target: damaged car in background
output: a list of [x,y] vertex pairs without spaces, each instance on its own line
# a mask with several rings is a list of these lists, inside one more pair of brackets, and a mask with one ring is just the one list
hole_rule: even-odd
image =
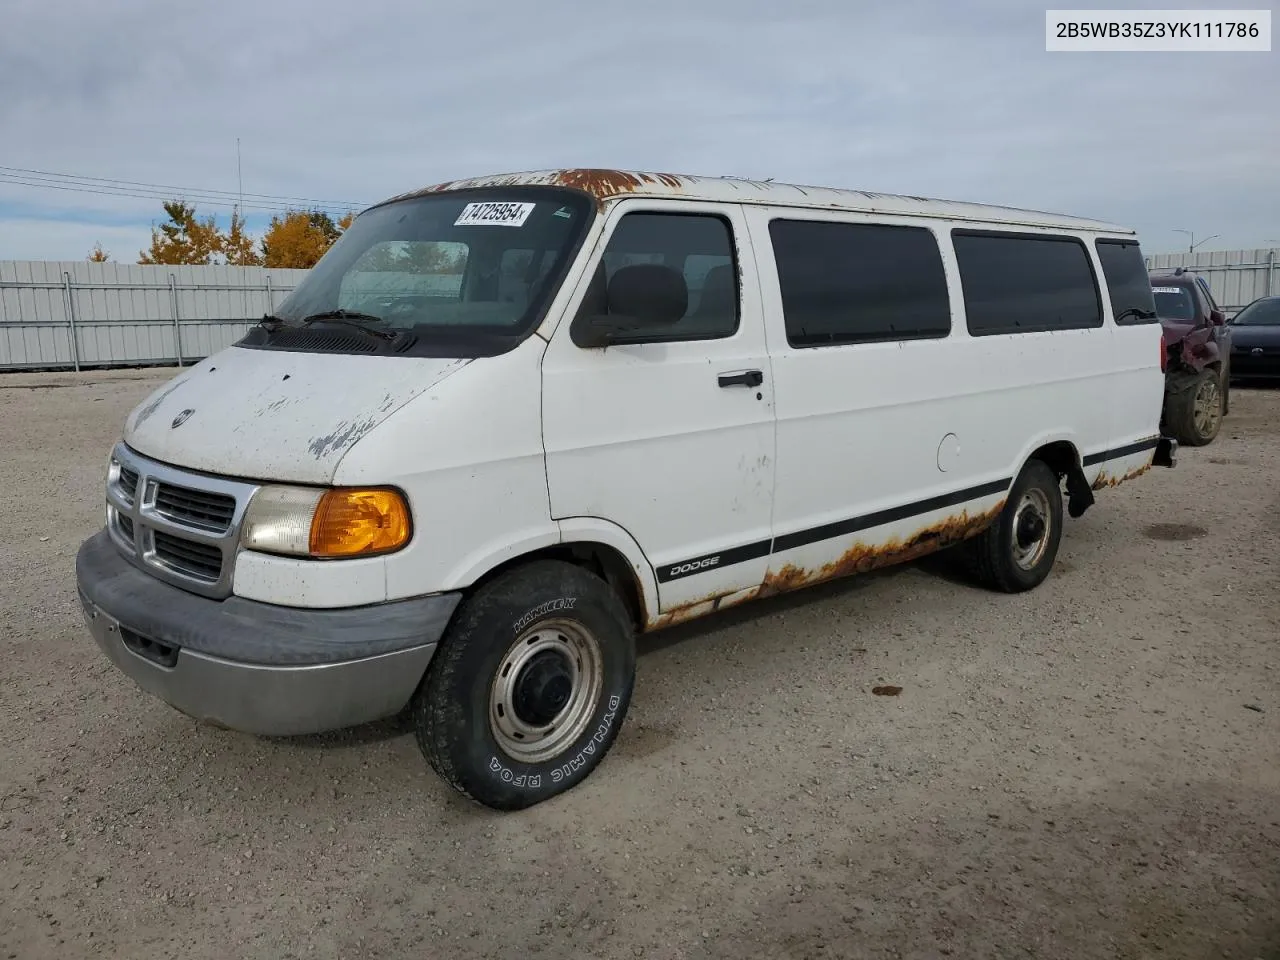
[[1231,334],[1224,311],[1219,307],[1203,277],[1180,267],[1172,270],[1152,270],[1150,274],[1156,313],[1163,329],[1167,353],[1165,397],[1162,420],[1164,429],[1181,443],[1190,446],[1202,446],[1213,442],[1229,409],[1230,350]]

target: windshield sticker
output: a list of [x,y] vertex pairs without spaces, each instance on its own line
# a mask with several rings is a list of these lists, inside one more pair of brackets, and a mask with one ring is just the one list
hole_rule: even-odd
[[1153,293],[1174,294],[1182,294],[1182,288],[1178,287],[1153,287]]
[[454,226],[494,225],[521,227],[535,208],[535,203],[505,202],[478,202],[467,204],[455,222]]

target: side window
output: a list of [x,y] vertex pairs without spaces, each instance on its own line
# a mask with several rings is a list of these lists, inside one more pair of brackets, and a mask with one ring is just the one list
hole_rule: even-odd
[[724,338],[736,333],[739,322],[739,284],[731,227],[727,221],[715,215],[659,213],[629,213],[621,219],[611,236],[588,298],[592,310],[603,312],[607,303],[605,292],[608,284],[622,267],[644,264],[664,266],[678,274],[687,289],[687,307],[680,321],[662,329],[627,338],[627,342],[658,342]]
[[1096,246],[1108,292],[1114,318],[1119,325],[1128,325],[1157,322],[1155,303],[1148,271],[1138,243],[1128,240],[1098,239]]
[[1202,277],[1198,277],[1197,281],[1211,310],[1220,309],[1212,293],[1207,281]]
[[969,332],[974,336],[1094,328],[1103,324],[1101,300],[1085,245],[1077,238],[989,231],[953,230],[952,235],[961,277]]
[[769,230],[778,273],[788,343],[794,347],[830,346],[863,342],[946,337],[951,327],[948,290],[939,247],[932,231],[918,227],[779,219],[771,221]]

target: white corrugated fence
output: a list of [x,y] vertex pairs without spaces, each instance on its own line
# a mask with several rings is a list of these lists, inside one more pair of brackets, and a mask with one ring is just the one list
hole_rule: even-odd
[[70,261],[0,261],[0,370],[47,369],[192,363],[237,341],[263,314],[272,312],[308,271],[230,266],[160,266]]
[[1157,254],[1146,257],[1149,270],[1183,267],[1203,275],[1219,305],[1230,316],[1259,297],[1280,293],[1280,248],[1261,248],[1248,250],[1213,251],[1190,253]]

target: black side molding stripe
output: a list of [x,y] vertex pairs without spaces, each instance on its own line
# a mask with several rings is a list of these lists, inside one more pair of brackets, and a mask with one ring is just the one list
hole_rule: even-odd
[[962,503],[1008,490],[1013,480],[1003,479],[991,482],[864,515],[780,536],[775,538],[772,552],[776,553],[828,539],[834,538]]
[[1102,451],[1084,456],[1082,462],[1083,466],[1090,466],[1110,460],[1118,459],[1148,450],[1155,449],[1159,443],[1160,437],[1152,437],[1123,446]]
[[1002,479],[876,512],[765,540],[665,566],[658,570],[658,581],[662,583],[698,574],[709,569],[725,567],[805,545],[845,535],[1006,491],[1012,483],[1012,479]]
[[[1009,478],[990,482],[875,512],[779,536],[771,540],[765,540],[669,565],[657,570],[660,583],[695,575],[709,569],[729,566],[825,540],[832,539],[999,493],[1006,493],[1013,481]],[[1083,456],[1083,466],[1089,466],[1158,448],[1160,437],[1154,436],[1119,447]]]
[[658,571],[658,582],[666,582],[705,572],[706,570],[729,566],[766,556],[770,553],[772,540],[762,540],[754,543],[699,557],[662,567]]

